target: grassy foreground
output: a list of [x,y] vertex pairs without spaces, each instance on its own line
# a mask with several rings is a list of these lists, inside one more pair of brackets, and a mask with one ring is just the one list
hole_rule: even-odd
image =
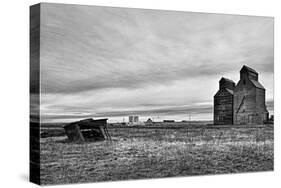
[[153,178],[196,175],[249,172],[273,170],[273,125],[265,125],[242,127],[244,126],[237,127],[233,126],[213,127],[189,127],[162,129],[164,128],[140,128],[136,127],[130,128],[126,127],[120,128],[109,128],[109,131],[113,138],[113,142],[108,141],[91,143],[68,143],[66,137],[53,137],[41,139],[41,180],[42,184],[59,184],[85,182],[106,181],[133,179]]

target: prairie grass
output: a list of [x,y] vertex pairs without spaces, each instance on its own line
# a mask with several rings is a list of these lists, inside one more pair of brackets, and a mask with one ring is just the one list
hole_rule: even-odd
[[110,128],[109,131],[112,136],[113,141],[109,141],[85,143],[70,143],[66,141],[67,137],[53,137],[41,139],[41,180],[42,184],[58,184],[101,181],[111,181],[131,179],[156,178],[166,177],[200,175],[213,174],[236,173],[273,170],[273,126],[262,126],[240,127],[228,126],[223,128],[194,128],[162,129],[156,128],[152,129],[144,128]]

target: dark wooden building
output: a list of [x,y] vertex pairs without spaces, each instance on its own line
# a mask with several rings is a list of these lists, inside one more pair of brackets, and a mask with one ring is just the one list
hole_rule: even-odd
[[163,122],[170,123],[172,123],[176,121],[174,120],[163,120]]
[[145,123],[146,126],[150,126],[154,125],[154,123],[149,117],[148,119]]
[[229,79],[222,77],[220,81],[219,82],[219,89],[217,93],[215,94],[214,99],[214,124],[220,125],[221,124],[233,124],[233,91],[235,87],[235,82]]
[[233,92],[234,102],[233,110],[233,114],[234,124],[262,124],[268,120],[268,112],[266,108],[265,101],[265,88],[259,83],[258,78],[258,73],[253,69],[244,65],[240,71],[240,79],[238,83]]
[[70,123],[64,126],[64,130],[70,141],[98,141],[107,139],[111,140],[111,138],[106,127],[107,123],[107,119],[96,119],[98,120],[90,119],[86,119],[82,120]]

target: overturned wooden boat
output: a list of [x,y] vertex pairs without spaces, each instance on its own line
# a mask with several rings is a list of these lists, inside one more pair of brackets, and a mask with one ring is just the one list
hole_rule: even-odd
[[90,119],[86,119],[70,123],[65,125],[64,128],[65,132],[68,137],[70,141],[76,142],[85,141],[96,141],[107,140],[111,140],[111,138],[109,134],[106,126],[107,124],[107,119],[97,119],[95,120],[91,118]]

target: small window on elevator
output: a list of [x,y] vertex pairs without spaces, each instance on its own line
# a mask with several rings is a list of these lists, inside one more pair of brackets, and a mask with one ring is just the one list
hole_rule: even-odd
[[246,80],[244,78],[243,83],[245,86],[246,84]]

